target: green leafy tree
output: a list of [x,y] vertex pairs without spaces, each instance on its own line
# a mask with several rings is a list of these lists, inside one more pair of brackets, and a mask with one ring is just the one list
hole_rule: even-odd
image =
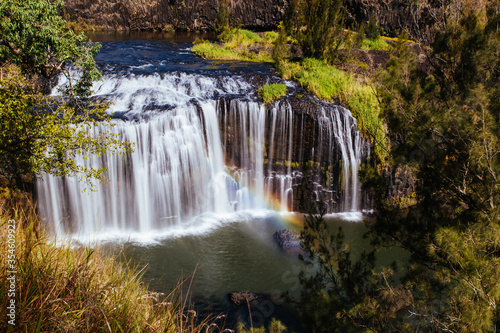
[[[359,317],[358,305],[367,301],[369,297],[378,287],[373,270],[375,262],[374,252],[363,252],[358,260],[353,260],[348,244],[346,244],[342,227],[335,231],[329,228],[324,218],[326,207],[323,202],[317,202],[315,206],[318,211],[305,217],[304,228],[300,234],[301,246],[305,254],[300,256],[306,268],[300,273],[299,278],[301,289],[300,299],[298,300],[301,317],[304,326],[308,332],[337,332],[356,331],[362,329],[372,319]],[[375,299],[371,300],[376,303]]]
[[365,29],[364,30],[365,37],[371,40],[376,40],[379,38],[380,34],[380,30],[378,26],[376,17],[374,15],[370,16],[369,21]]
[[62,72],[70,78],[70,65],[79,69],[80,74],[78,80],[73,80],[67,92],[71,97],[81,96],[88,97],[90,93],[91,81],[100,78],[100,74],[95,65],[94,56],[100,48],[100,44],[87,42],[87,38],[83,33],[76,35],[73,31],[66,28],[66,21],[58,15],[63,5],[63,1],[35,0],[31,1],[17,0],[9,1],[1,0],[0,5],[0,63],[10,63],[20,67],[24,75],[39,75],[47,79],[51,79]]
[[[100,122],[107,118],[105,111],[107,105],[92,105],[88,99],[91,93],[92,80],[101,78],[93,57],[99,49],[99,44],[89,43],[83,34],[77,35],[66,27],[66,23],[58,14],[63,2],[53,2],[46,0],[19,0],[7,1],[1,0],[0,5],[0,60],[2,68],[2,77],[0,83],[0,171],[9,186],[22,187],[29,183],[41,172],[48,172],[58,176],[77,174],[87,177],[102,177],[102,170],[84,168],[75,162],[76,154],[102,153],[106,148],[115,149],[129,148],[126,143],[120,143],[115,135],[102,131],[97,137],[87,134]],[[60,100],[39,94],[40,89],[37,78],[51,79],[61,74],[67,75],[69,83],[64,90],[65,100]]]

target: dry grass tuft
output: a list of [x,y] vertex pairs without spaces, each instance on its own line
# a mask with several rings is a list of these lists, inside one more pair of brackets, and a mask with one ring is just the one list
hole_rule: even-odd
[[[7,320],[0,321],[0,331],[5,332],[196,332],[212,332],[219,329],[208,319],[200,322],[195,311],[190,308],[186,297],[182,294],[180,286],[169,295],[151,292],[147,288],[141,281],[142,272],[128,262],[119,262],[116,256],[99,248],[72,248],[66,245],[57,245],[39,225],[35,209],[28,195],[4,189],[0,204],[0,317],[9,319],[6,312],[10,301],[8,277],[15,275],[15,326],[10,325]],[[15,249],[9,248],[9,226],[15,219]],[[9,262],[7,256],[14,254],[15,260]],[[7,273],[14,270],[15,274]]]

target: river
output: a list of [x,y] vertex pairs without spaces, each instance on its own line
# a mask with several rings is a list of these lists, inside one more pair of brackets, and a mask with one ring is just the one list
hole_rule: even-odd
[[[198,37],[213,38],[213,35],[135,33],[101,33],[90,35],[94,40],[102,42],[102,50],[95,58],[103,74],[103,80],[94,84],[95,97],[110,100],[113,129],[122,139],[135,143],[134,152],[125,156],[107,153],[100,157],[81,157],[80,162],[88,166],[106,166],[106,181],[96,185],[95,191],[84,191],[85,187],[76,177],[60,178],[44,175],[37,185],[39,208],[47,226],[60,238],[68,237],[76,243],[103,242],[109,247],[118,249],[140,267],[147,266],[144,277],[153,290],[166,292],[172,289],[181,277],[192,277],[191,293],[198,304],[207,305],[215,312],[230,312],[232,322],[245,319],[246,309],[240,309],[228,302],[227,293],[231,291],[248,291],[272,295],[266,308],[254,309],[254,324],[277,316],[292,328],[299,329],[294,309],[276,298],[284,292],[298,293],[297,275],[303,267],[297,257],[281,250],[272,237],[275,231],[287,228],[298,229],[302,221],[306,199],[324,201],[329,207],[328,221],[333,227],[342,226],[355,254],[369,246],[362,237],[365,230],[362,212],[370,207],[357,179],[358,167],[369,154],[369,146],[357,130],[356,122],[348,110],[308,97],[308,112],[296,106],[295,95],[300,89],[295,83],[281,80],[270,65],[244,62],[202,60],[191,53],[192,42]],[[289,97],[267,106],[258,100],[257,86],[270,82],[287,84]],[[53,93],[67,82],[62,78]]]

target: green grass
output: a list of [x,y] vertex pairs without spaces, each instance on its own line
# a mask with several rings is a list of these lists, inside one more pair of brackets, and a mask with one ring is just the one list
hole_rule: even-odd
[[230,60],[244,60],[241,55],[233,51],[232,50],[216,44],[213,44],[207,41],[197,42],[192,48],[192,51],[197,55],[203,58],[207,59]]
[[387,142],[385,136],[385,125],[379,117],[380,109],[378,101],[376,97],[375,92],[367,81],[359,81],[352,75],[327,64],[320,60],[309,58],[305,58],[300,64],[286,61],[279,65],[283,77],[295,80],[304,88],[320,98],[327,100],[337,97],[343,102],[357,120],[360,131],[368,137],[374,148],[375,154],[383,161],[387,153]]
[[287,88],[285,84],[284,84],[278,83],[280,84],[266,84],[259,88],[258,90],[259,96],[263,99],[264,103],[268,104],[282,97],[286,96],[287,92]]
[[[219,38],[224,42],[221,44],[217,44],[206,41],[198,41],[191,49],[195,54],[203,58],[209,59],[249,61],[269,63],[273,62],[272,55],[272,49],[274,41],[277,37],[277,33],[268,33],[262,38],[257,34],[248,30],[238,29],[227,29]],[[253,52],[249,49],[254,48],[257,50]]]
[[388,51],[392,48],[391,47],[384,39],[379,38],[375,40],[368,39],[364,39],[361,48],[364,50],[381,50]]
[[[39,332],[196,332],[210,332],[210,322],[198,322],[194,311],[186,307],[186,302],[179,289],[168,296],[158,293],[150,292],[141,280],[142,272],[131,266],[129,262],[120,262],[114,254],[105,252],[101,249],[88,247],[74,248],[56,243],[40,227],[34,207],[29,200],[19,195],[5,199],[4,192],[0,197],[0,271],[13,270],[8,265],[13,264],[16,272],[16,309],[15,328],[7,323],[7,302],[11,299],[7,294],[7,277],[3,272],[0,276],[0,331]],[[16,245],[14,250],[15,264],[7,262],[8,246],[8,222],[11,218],[16,221]]]

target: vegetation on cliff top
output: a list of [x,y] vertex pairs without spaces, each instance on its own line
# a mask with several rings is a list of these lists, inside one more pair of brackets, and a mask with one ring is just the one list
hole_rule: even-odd
[[[379,108],[373,84],[369,78],[356,76],[338,69],[326,61],[313,58],[305,58],[298,62],[285,59],[290,57],[288,45],[281,45],[288,40],[292,40],[288,37],[282,37],[284,33],[268,32],[262,37],[252,32],[235,28],[227,28],[220,36],[223,44],[217,44],[206,41],[199,41],[192,47],[192,51],[203,58],[223,60],[255,61],[260,62],[274,62],[279,70],[282,78],[296,81],[302,87],[318,97],[328,101],[337,98],[350,109],[353,115],[358,121],[359,128],[370,140],[374,148],[375,153],[379,160],[384,160],[386,155],[387,147],[385,136],[385,127],[379,117]],[[380,47],[386,48],[388,44],[384,42],[370,41],[376,44],[379,43]]]
[[266,84],[259,88],[258,90],[259,96],[263,99],[264,103],[268,104],[282,97],[286,96],[287,90],[287,88],[285,84],[284,84],[278,83],[280,84]]

